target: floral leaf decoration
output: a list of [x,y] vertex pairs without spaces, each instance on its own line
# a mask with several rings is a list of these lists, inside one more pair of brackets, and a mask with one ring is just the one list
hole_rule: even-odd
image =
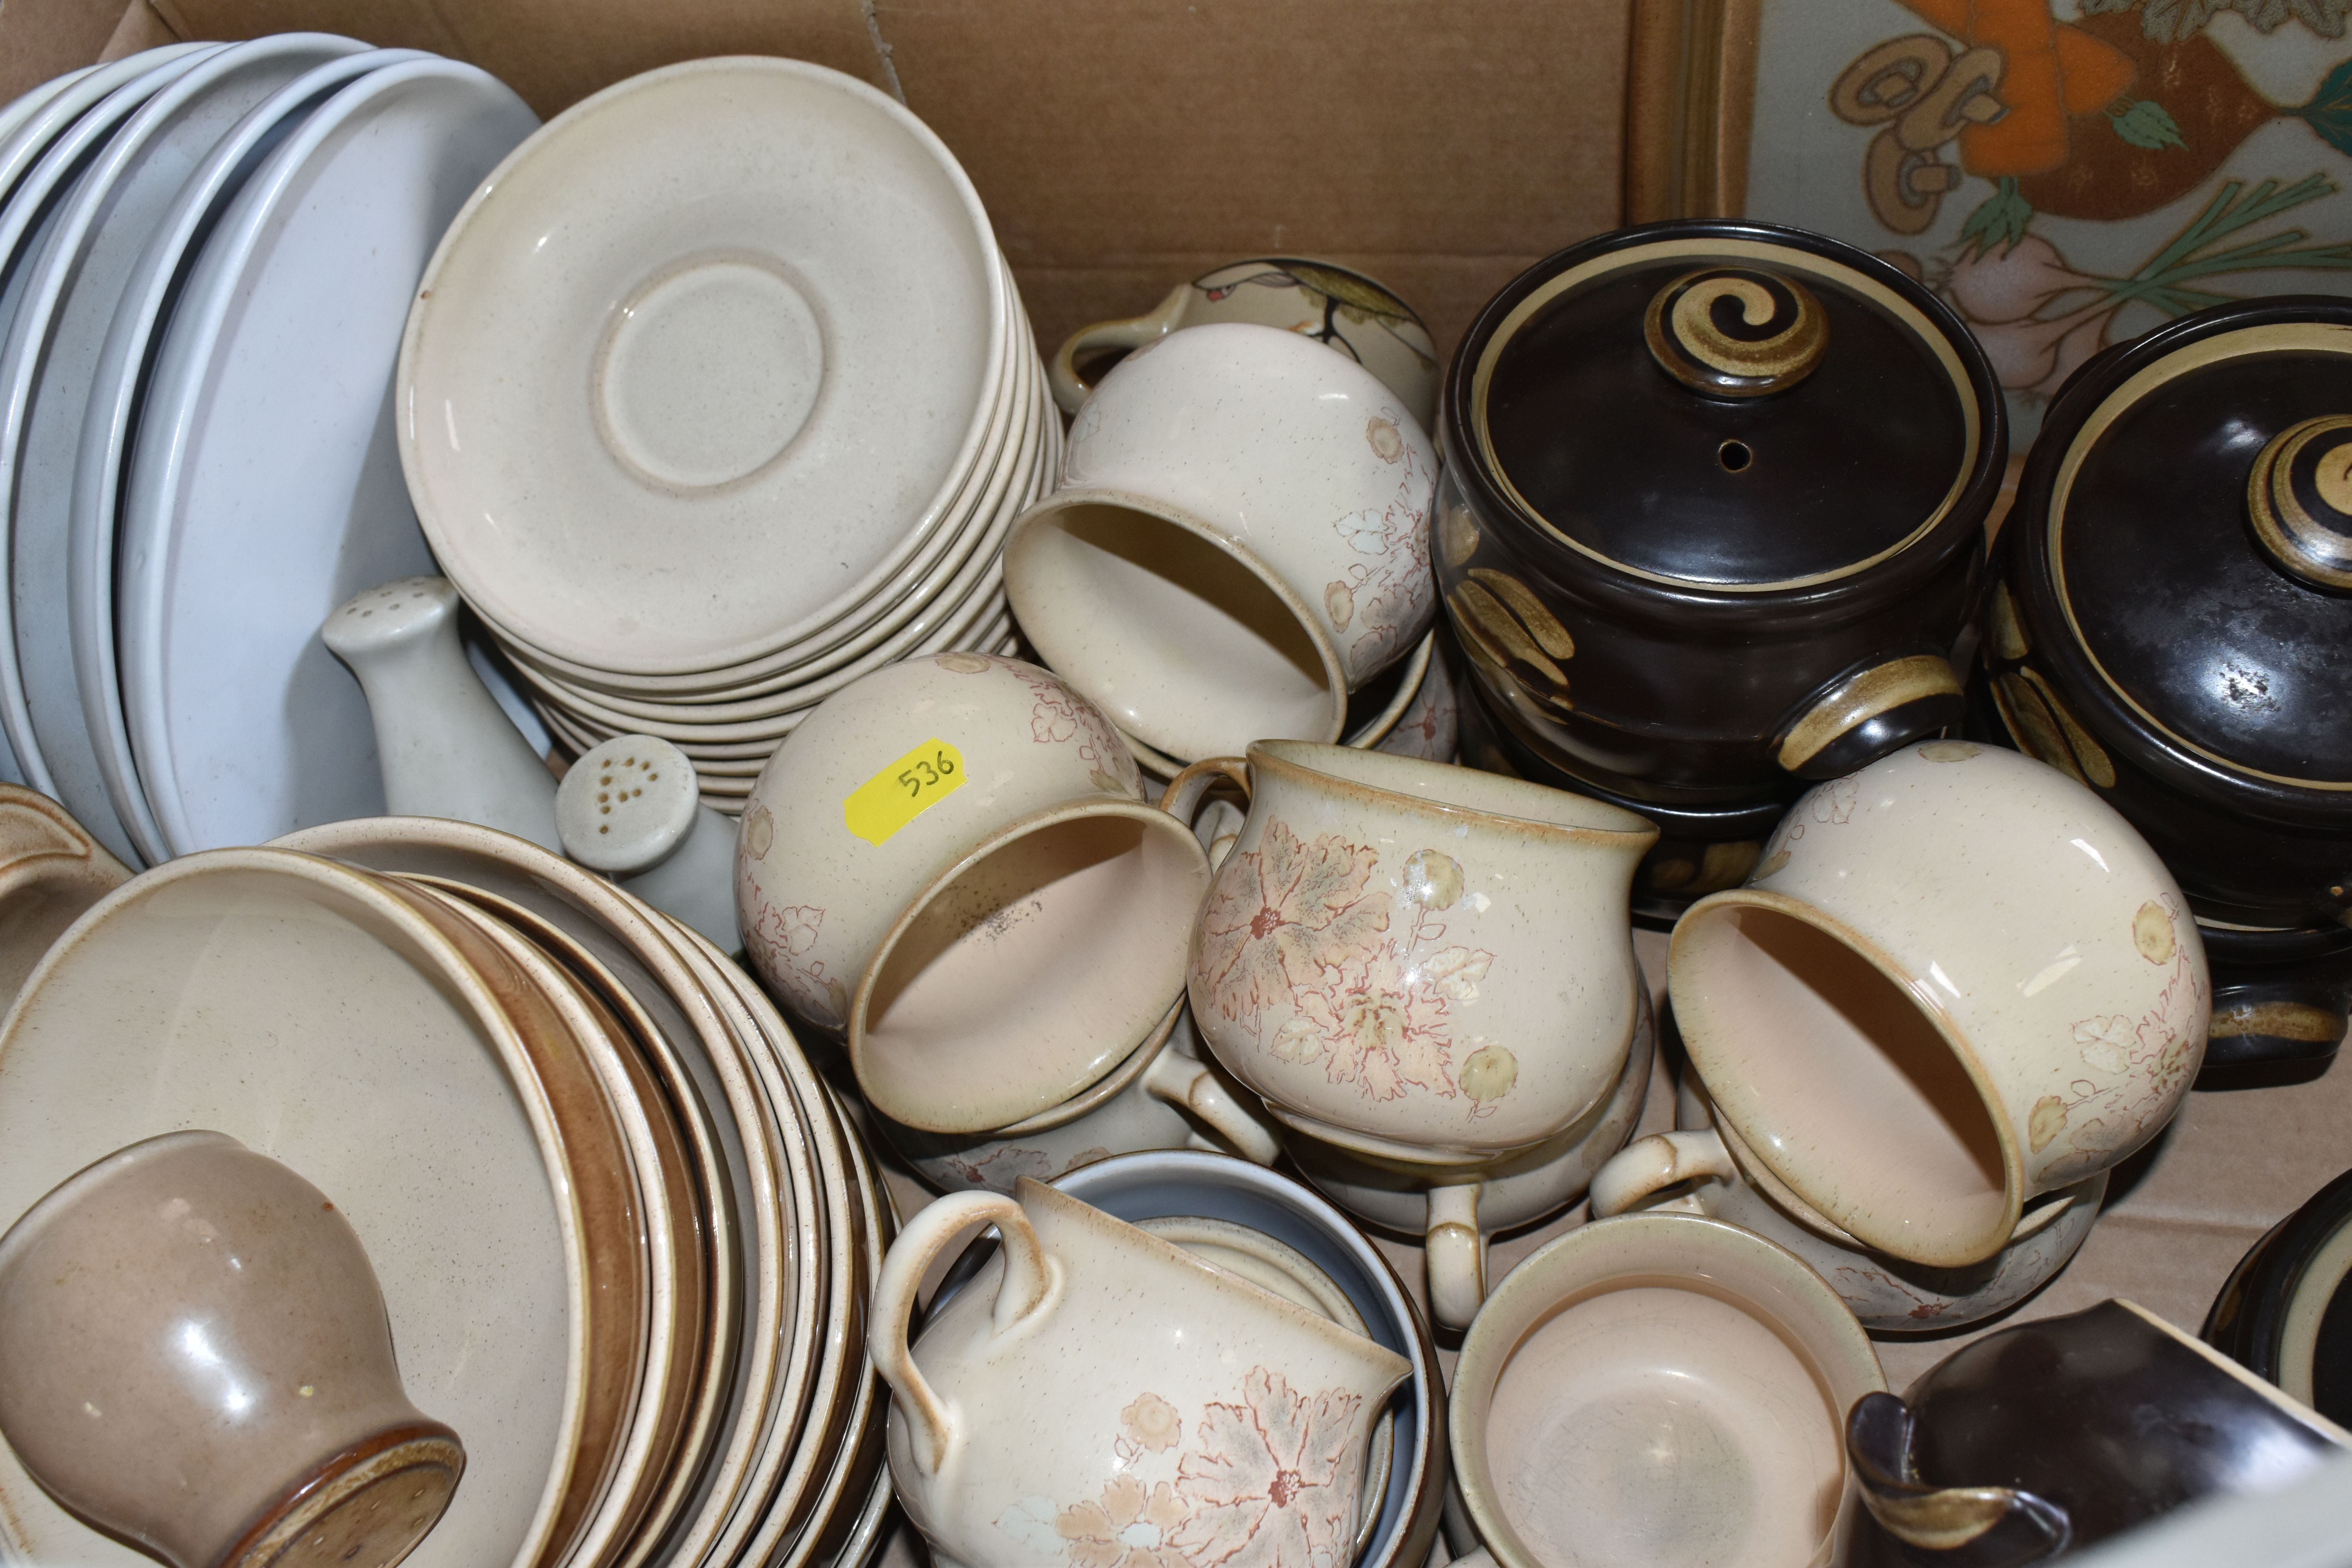
[[2186,144],[2176,121],[2161,105],[2151,100],[2141,100],[2111,113],[2111,121],[2116,132],[2126,142],[2143,149],[2185,148]]
[[1286,261],[1286,269],[1300,283],[1339,302],[1360,320],[1369,316],[1387,321],[1402,321],[1412,318],[1412,310],[1402,300],[1370,280],[1343,270],[1297,260]]
[[2286,112],[2305,120],[2314,131],[2337,151],[2352,156],[2352,59],[2347,59],[2329,71],[2309,101]]
[[2024,237],[2033,216],[2033,207],[2019,194],[2017,179],[2006,175],[2000,180],[1996,194],[1981,204],[1964,223],[1960,237],[1963,255],[1981,254],[1998,247],[2006,253]]
[[2269,35],[2293,19],[2321,37],[2343,37],[2352,0],[2082,0],[2081,10],[2085,15],[2123,13],[2141,5],[2142,28],[2148,37],[2161,44],[2181,44],[2203,30],[2217,14],[2234,10],[2259,33]]

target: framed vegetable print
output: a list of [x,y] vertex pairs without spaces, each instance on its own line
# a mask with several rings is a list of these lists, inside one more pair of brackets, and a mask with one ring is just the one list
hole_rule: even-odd
[[2030,441],[2050,396],[2086,358],[2170,318],[2232,297],[2295,292],[2352,292],[2352,0],[1637,0],[1627,163],[1628,218],[1739,215],[1824,231],[1877,253],[1926,282],[1959,312],[1987,348],[2009,396],[2016,451]]

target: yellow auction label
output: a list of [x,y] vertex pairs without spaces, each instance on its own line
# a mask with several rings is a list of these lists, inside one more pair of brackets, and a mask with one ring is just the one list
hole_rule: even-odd
[[964,783],[965,772],[961,753],[950,743],[932,738],[882,769],[844,800],[845,825],[856,836],[877,847],[904,828],[913,819]]

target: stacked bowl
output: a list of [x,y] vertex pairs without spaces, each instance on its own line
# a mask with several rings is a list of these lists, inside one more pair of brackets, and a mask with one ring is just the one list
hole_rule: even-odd
[[[346,1215],[380,1279],[404,1385],[464,1444],[464,1485],[412,1561],[420,1564],[861,1563],[878,1540],[889,1492],[880,1464],[884,1408],[866,1363],[862,1310],[895,1224],[875,1171],[772,1007],[714,948],[610,885],[521,840],[455,823],[379,817],[309,830],[280,846],[194,854],[126,883],[89,910],[49,951],[0,1033],[0,1208],[13,1217],[68,1175],[127,1144],[183,1129],[215,1130],[293,1168]],[[7,1452],[0,1459],[0,1519],[9,1555],[32,1562],[134,1560],[74,1521]]]
[[1024,312],[976,192],[944,144],[898,102],[839,72],[781,58],[698,60],[630,79],[574,106],[515,151],[457,215],[419,290],[401,356],[398,397],[401,456],[424,527],[444,570],[515,663],[554,732],[578,749],[629,732],[671,740],[693,760],[710,804],[739,812],[764,761],[819,701],[866,673],[911,656],[1009,644],[999,552],[1013,521],[1057,473],[1062,436]]

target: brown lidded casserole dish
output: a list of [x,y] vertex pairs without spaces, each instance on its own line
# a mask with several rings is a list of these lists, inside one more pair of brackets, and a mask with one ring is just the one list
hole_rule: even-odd
[[[1910,278],[1853,247],[1798,230],[1748,222],[1693,220],[1624,229],[1560,252],[1521,276],[1483,310],[1452,363],[1439,419],[1448,465],[1433,528],[1439,584],[1504,755],[1519,770],[1617,801],[1695,840],[1756,837],[1808,781],[1840,775],[1961,718],[1962,689],[1950,659],[1978,603],[1985,525],[2007,458],[2003,404],[1985,355],[1950,311]],[[1748,868],[1727,851],[1706,880],[1728,886]],[[1672,893],[1703,893],[1697,867]]]
[[1989,596],[1972,732],[2015,746],[2087,782],[2128,818],[2168,864],[2196,911],[2216,973],[2211,1062],[2325,1056],[2341,1040],[2352,973],[2352,300],[2278,297],[2202,310],[2109,351],[2084,366],[2050,406],[2003,535],[1999,583]]

